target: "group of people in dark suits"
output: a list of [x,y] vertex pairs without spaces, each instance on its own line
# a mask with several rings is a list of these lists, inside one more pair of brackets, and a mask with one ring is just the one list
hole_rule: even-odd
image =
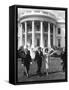
[[[31,60],[30,51],[26,48],[25,50],[22,46],[19,50],[18,55],[19,58],[21,58],[21,60],[24,65],[25,68],[26,66],[26,74],[28,78],[29,75],[30,63],[32,63],[32,58]],[[35,52],[35,56],[34,61],[37,62],[37,68],[38,66],[37,70],[37,74],[41,75],[41,71],[42,63],[43,54],[40,47],[39,47],[37,51]]]

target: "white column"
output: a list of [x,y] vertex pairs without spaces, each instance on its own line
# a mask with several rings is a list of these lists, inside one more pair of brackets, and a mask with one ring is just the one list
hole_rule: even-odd
[[27,46],[27,22],[25,22],[25,49]]
[[34,25],[34,21],[32,21],[32,48],[36,47],[35,46],[35,32]]
[[56,39],[55,34],[55,28],[56,30],[55,25],[53,25],[53,46],[55,46],[55,37]]
[[44,48],[43,36],[43,22],[41,20],[40,25],[40,47],[43,48]]
[[22,45],[22,24],[18,24],[18,50]]
[[50,23],[48,23],[48,48],[51,48],[51,44],[50,33]]
[[56,25],[55,30],[55,46],[58,46],[57,37],[56,39],[57,35],[57,31],[58,27]]

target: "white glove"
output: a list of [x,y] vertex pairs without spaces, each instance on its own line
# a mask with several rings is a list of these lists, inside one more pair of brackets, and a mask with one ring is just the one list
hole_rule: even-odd
[[23,66],[24,66],[24,64],[20,64]]
[[29,63],[32,64],[32,62]]

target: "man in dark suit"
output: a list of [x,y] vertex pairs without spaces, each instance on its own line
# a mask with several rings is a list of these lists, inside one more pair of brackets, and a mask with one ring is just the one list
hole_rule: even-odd
[[42,63],[43,54],[40,47],[39,47],[37,52],[36,50],[35,59],[35,60],[37,63],[38,68],[37,71],[38,74],[41,75],[41,71]]
[[61,63],[63,66],[62,70],[63,68],[63,72],[65,72],[66,67],[66,63],[65,54],[66,56],[65,52],[62,52],[61,54],[61,58],[63,62]]
[[24,63],[25,54],[24,49],[22,45],[18,51],[18,58],[21,58],[21,61],[23,65]]
[[26,47],[25,52],[25,54],[24,65],[26,67],[27,73],[27,78],[29,74],[30,65],[30,62],[32,62],[30,54],[30,52]]

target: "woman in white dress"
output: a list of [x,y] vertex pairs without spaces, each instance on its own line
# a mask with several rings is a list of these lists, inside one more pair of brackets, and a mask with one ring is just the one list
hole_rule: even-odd
[[49,53],[48,52],[48,48],[46,48],[43,53],[44,54],[45,64],[46,71],[46,75],[48,75],[48,71],[49,67],[48,62]]
[[[51,59],[49,57],[54,53],[56,52],[52,49],[49,50],[49,48],[45,48],[43,52],[44,57],[45,61],[46,74],[48,76],[49,63],[49,59]],[[51,52],[52,50],[52,54]]]

